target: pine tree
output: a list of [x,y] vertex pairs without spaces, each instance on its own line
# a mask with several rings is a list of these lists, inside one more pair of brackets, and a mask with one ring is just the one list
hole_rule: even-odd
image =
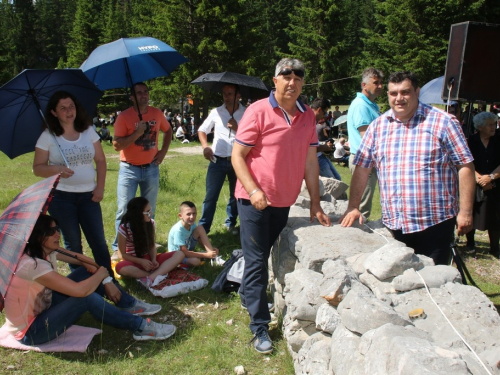
[[71,38],[67,51],[67,60],[66,67],[78,68],[95,48],[99,45],[99,39],[102,33],[101,10],[101,1],[97,0],[78,0],[76,12],[72,30],[70,34]]
[[37,17],[35,25],[37,38],[37,45],[40,47],[39,52],[39,61],[38,68],[56,68],[60,59],[66,60],[66,48],[70,39],[70,33],[76,8],[76,3],[71,0],[36,0],[35,7]]

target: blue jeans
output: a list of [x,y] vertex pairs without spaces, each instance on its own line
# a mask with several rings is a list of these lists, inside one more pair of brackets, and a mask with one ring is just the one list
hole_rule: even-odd
[[335,178],[336,179],[340,181],[341,181],[341,177],[331,162],[326,156],[322,154],[322,155],[318,156],[319,169],[319,175],[323,177]]
[[238,199],[238,206],[240,217],[240,237],[245,263],[244,273],[239,292],[241,298],[242,304],[246,306],[250,316],[250,328],[253,334],[262,329],[268,330],[268,325],[271,320],[266,292],[269,278],[268,271],[268,260],[272,246],[287,223],[290,207],[274,207],[268,206],[264,210],[260,211],[254,208],[249,200],[242,199]]
[[[80,298],[76,297],[72,297],[56,292],[52,292],[52,301],[50,307],[38,315],[28,329],[23,339],[19,340],[22,344],[29,345],[39,345],[54,339],[64,333],[64,331],[72,325],[87,311],[91,313],[97,320],[104,324],[134,332],[139,329],[143,321],[141,317],[136,316],[119,309],[132,307],[135,303],[135,299],[120,288],[122,293],[120,301],[114,306],[106,302],[102,297],[105,292],[104,288],[101,283],[97,290],[88,296]],[[78,282],[88,278],[92,275],[85,268],[81,267],[71,273],[68,278]]]
[[[110,254],[106,242],[104,232],[102,214],[100,203],[92,201],[93,192],[75,193],[56,190],[53,198],[49,206],[49,214],[56,219],[61,229],[65,248],[74,252],[82,254],[82,242],[81,229],[91,249],[95,260],[97,264],[106,268],[112,274]],[[75,270],[79,266],[69,264],[70,270]]]
[[115,227],[116,234],[115,239],[112,245],[112,249],[116,251],[118,248],[118,229],[122,218],[125,213],[128,202],[135,197],[138,187],[140,188],[140,194],[149,201],[152,210],[151,217],[154,218],[159,187],[159,166],[153,162],[146,167],[142,167],[134,166],[121,161],[119,172],[117,187],[117,205],[118,207],[116,216]]
[[210,161],[207,172],[206,179],[206,195],[203,203],[202,216],[198,224],[203,226],[207,234],[210,232],[211,227],[216,209],[218,199],[226,177],[227,176],[229,183],[229,197],[226,209],[227,217],[225,223],[226,227],[235,227],[238,214],[236,201],[234,194],[237,179],[230,160],[226,159],[218,158],[216,164]]

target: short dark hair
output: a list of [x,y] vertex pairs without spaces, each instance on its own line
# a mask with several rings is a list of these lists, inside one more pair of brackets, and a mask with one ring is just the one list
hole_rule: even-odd
[[325,113],[327,112],[329,107],[330,107],[330,101],[324,98],[316,98],[311,104],[310,106],[312,109],[316,109],[321,108]]
[[400,83],[406,80],[410,80],[412,85],[416,91],[419,87],[419,83],[418,79],[412,72],[406,71],[401,71],[399,72],[395,72],[390,75],[388,79],[389,84],[390,83]]
[[143,82],[137,82],[133,84],[132,88],[133,92],[131,92],[132,97],[133,96],[135,91],[135,87],[139,85],[143,85],[144,86],[149,90],[148,86]]
[[74,127],[77,132],[81,133],[88,129],[88,128],[92,122],[88,115],[85,111],[83,107],[74,95],[66,91],[56,91],[50,98],[47,105],[45,115],[46,122],[43,123],[43,129],[47,128],[57,136],[61,136],[64,132],[64,130],[60,124],[58,119],[53,115],[51,111],[55,111],[60,100],[70,98],[74,102],[76,110],[76,116],[74,122]]
[[180,210],[184,207],[192,208],[196,208],[195,204],[193,202],[189,201],[183,201],[180,205],[179,210]]
[[232,83],[224,83],[223,85],[223,89],[226,86],[233,86],[235,89],[235,94],[239,93],[240,91],[240,89],[239,85]]

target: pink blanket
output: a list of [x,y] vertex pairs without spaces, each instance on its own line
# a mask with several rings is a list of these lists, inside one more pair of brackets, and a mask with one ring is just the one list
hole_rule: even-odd
[[10,348],[21,350],[31,350],[39,352],[85,352],[93,337],[103,332],[99,329],[74,325],[73,325],[60,336],[52,341],[36,346],[29,346],[19,343],[6,329],[5,325],[0,328],[0,346]]

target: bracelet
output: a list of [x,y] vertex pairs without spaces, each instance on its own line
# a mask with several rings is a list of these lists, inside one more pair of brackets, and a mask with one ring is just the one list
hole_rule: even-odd
[[113,278],[110,276],[109,276],[105,278],[102,282],[103,285],[105,285],[113,281]]
[[257,188],[255,189],[249,193],[249,198],[253,197],[251,196],[253,195],[257,192],[261,190],[258,188]]

